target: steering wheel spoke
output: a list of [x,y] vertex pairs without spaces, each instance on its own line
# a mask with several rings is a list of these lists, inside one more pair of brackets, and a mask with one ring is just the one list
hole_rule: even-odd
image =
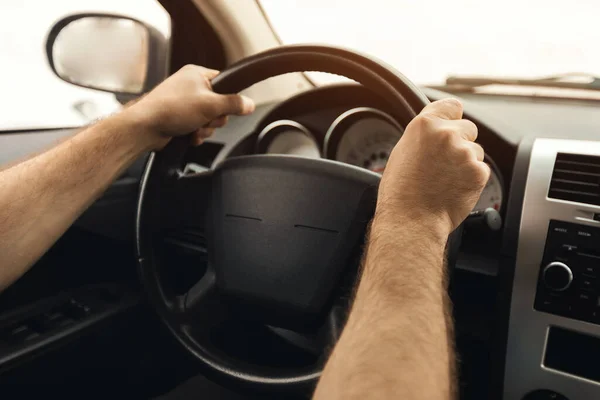
[[229,310],[217,288],[215,274],[213,270],[209,268],[204,276],[185,293],[180,299],[182,318],[189,326],[200,327],[204,330],[215,326],[229,318]]
[[162,228],[166,230],[197,229],[203,229],[204,225],[206,208],[208,204],[210,196],[210,172],[204,172],[195,174],[185,175],[181,174],[176,178],[174,178],[166,184],[163,190],[164,199],[160,214],[161,224]]
[[334,306],[326,317],[322,325],[317,328],[314,332],[304,333],[272,326],[267,326],[271,331],[289,343],[314,355],[328,355],[339,338],[341,334],[345,320],[346,310],[342,307],[338,306]]

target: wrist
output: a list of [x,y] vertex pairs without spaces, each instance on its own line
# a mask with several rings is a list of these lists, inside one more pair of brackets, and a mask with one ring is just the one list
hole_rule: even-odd
[[408,208],[404,209],[400,207],[394,208],[389,208],[378,205],[372,222],[371,231],[378,234],[386,232],[397,235],[402,232],[411,236],[417,235],[427,237],[428,241],[445,246],[447,239],[451,232],[451,224],[448,218],[414,208]]
[[141,112],[135,106],[131,106],[124,109],[114,117],[118,122],[124,126],[123,133],[129,135],[141,152],[153,151],[163,148],[170,139],[161,133],[156,127],[152,119],[147,113]]
[[374,295],[379,301],[411,298],[413,299],[434,298],[438,299],[445,287],[445,250],[449,232],[444,223],[437,219],[426,217],[407,217],[398,213],[391,217],[379,211],[374,217],[368,238],[366,257],[358,290],[357,297],[373,298]]

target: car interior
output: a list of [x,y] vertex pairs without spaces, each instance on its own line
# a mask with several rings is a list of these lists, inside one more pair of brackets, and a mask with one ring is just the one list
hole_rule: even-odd
[[[456,96],[464,103],[464,117],[474,122],[492,175],[472,213],[450,237],[447,248],[457,356],[459,399],[575,400],[600,398],[600,274],[600,166],[598,77],[584,81],[563,76],[519,79],[453,76],[440,85],[415,85],[407,74],[364,52],[325,43],[288,44],[279,36],[266,2],[251,0],[159,0],[171,23],[160,28],[132,15],[101,11],[69,14],[48,28],[45,51],[52,73],[68,83],[110,93],[123,105],[147,92],[185,64],[197,64],[223,71],[211,83],[216,93],[243,93],[257,101],[256,111],[247,117],[230,116],[229,123],[198,147],[189,147],[185,138],[174,140],[163,150],[140,158],[88,209],[28,273],[0,294],[0,386],[3,392],[15,395],[42,390],[48,395],[97,397],[183,399],[309,398],[347,316],[359,270],[367,223],[373,215],[377,186],[390,153],[410,121],[430,101]],[[0,169],[45,149],[80,129],[72,126],[0,131]],[[93,69],[70,59],[71,37],[97,36]],[[98,58],[110,56],[114,40],[101,41],[110,29],[129,47],[127,62],[97,63]],[[326,73],[349,78],[325,84],[306,71]],[[486,90],[491,85],[533,89],[533,94]],[[586,94],[555,96],[545,89]]]

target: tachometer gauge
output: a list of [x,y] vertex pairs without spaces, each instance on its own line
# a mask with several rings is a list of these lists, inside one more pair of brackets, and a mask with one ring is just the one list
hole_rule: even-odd
[[313,158],[320,158],[321,156],[318,142],[307,128],[297,122],[290,120],[280,120],[267,125],[259,134],[256,146],[256,152],[266,154],[282,154]]
[[349,110],[338,117],[331,125],[326,135],[325,142],[325,157],[368,169],[374,172],[382,173],[386,165],[391,151],[403,133],[403,129],[391,116],[373,108],[363,107]]
[[493,208],[500,212],[501,210],[503,202],[503,183],[495,163],[488,157],[486,157],[485,161],[490,166],[491,172],[490,177],[473,211],[477,211],[484,210],[488,208]]

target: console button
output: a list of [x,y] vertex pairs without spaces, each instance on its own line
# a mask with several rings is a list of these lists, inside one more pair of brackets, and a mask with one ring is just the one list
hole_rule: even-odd
[[560,238],[567,237],[573,234],[573,230],[572,225],[567,223],[556,221],[551,221],[550,225],[550,229],[553,236],[560,237]]
[[65,310],[66,316],[75,319],[81,319],[88,316],[91,312],[90,307],[72,298],[69,301],[68,305]]
[[583,275],[590,277],[598,277],[600,271],[600,267],[597,266],[590,262],[584,262],[582,266],[582,270]]
[[586,291],[582,291],[578,293],[577,294],[577,298],[580,304],[587,306],[591,306],[595,305],[595,296],[591,293]]
[[535,310],[547,312],[559,315],[570,315],[570,307],[569,302],[567,297],[561,295],[561,292],[549,292],[551,293],[541,294],[543,293],[538,294],[535,304]]
[[575,231],[577,237],[581,239],[588,240],[590,240],[595,239],[595,235],[593,230],[582,227],[578,227]]
[[561,244],[551,248],[556,249],[553,255],[555,261],[560,261],[566,263],[570,261],[572,257],[576,254],[576,246],[568,244]]
[[7,330],[7,331],[3,336],[8,340],[13,343],[22,343],[29,340],[37,338],[39,334],[30,329],[28,325],[22,324],[24,325],[19,325],[11,328]]
[[573,280],[573,274],[570,268],[564,263],[555,261],[550,263],[544,268],[543,273],[543,278],[545,286],[548,288],[555,291],[563,291],[569,288]]
[[551,390],[542,389],[540,390],[536,390],[529,393],[522,398],[522,400],[568,400],[568,398],[561,394]]
[[549,297],[543,297],[538,300],[535,308],[541,311],[545,311],[550,312],[556,311],[557,307],[557,303],[553,298]]
[[582,276],[580,280],[579,279],[580,288],[586,290],[593,291],[595,290],[597,285],[597,281],[595,278],[586,276]]
[[561,251],[562,251],[566,254],[570,254],[574,253],[577,249],[578,248],[577,245],[571,244],[562,244],[561,247]]
[[580,319],[587,321],[593,321],[593,313],[595,309],[596,296],[589,292],[585,291],[580,292],[576,293],[576,302],[573,304],[571,316],[575,318]]
[[74,321],[67,317],[62,313],[57,311],[53,311],[44,313],[31,321],[31,325],[36,331],[40,333],[44,333],[53,330],[57,328],[67,326]]

